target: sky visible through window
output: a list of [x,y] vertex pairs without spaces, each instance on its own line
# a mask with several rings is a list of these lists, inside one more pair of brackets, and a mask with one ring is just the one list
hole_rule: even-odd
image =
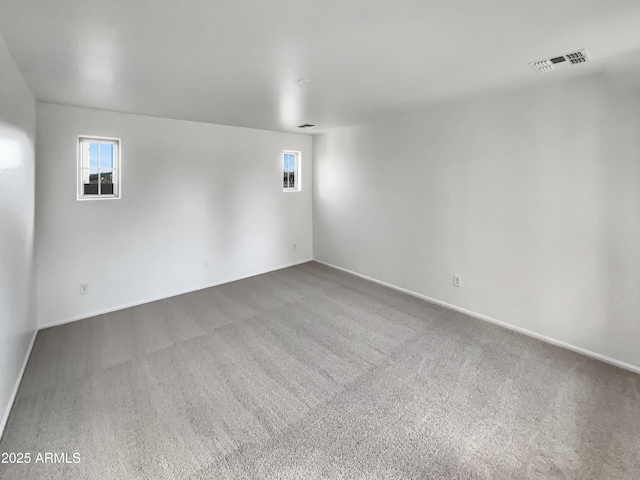
[[284,171],[289,172],[295,172],[295,155],[293,154],[289,154],[285,153],[284,156]]
[[90,143],[89,150],[89,168],[97,172],[98,166],[98,144],[100,147],[100,165],[99,165],[101,172],[110,173],[113,167],[113,144],[106,144]]

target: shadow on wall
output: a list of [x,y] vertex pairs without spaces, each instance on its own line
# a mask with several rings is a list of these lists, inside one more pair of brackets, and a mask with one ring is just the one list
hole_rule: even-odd
[[[637,346],[640,342],[640,274],[640,157],[640,50],[614,59],[601,73],[601,97],[596,126],[598,165],[598,198],[603,199],[601,207],[594,211],[594,222],[598,223],[594,257],[598,259],[594,294],[602,305],[594,320],[597,324],[592,326],[591,341],[597,351],[616,349],[614,358],[637,365]],[[600,382],[582,382],[585,377],[579,365],[573,373],[565,389],[575,400],[576,409],[573,415],[577,447],[575,452],[585,452],[593,445],[595,432],[605,448],[604,454],[617,461],[637,434],[631,426],[633,422],[619,402],[632,401],[632,397],[622,398],[614,393],[622,384],[622,389],[630,392],[634,391],[628,373],[606,364],[598,364]],[[632,473],[624,469],[625,461],[593,463],[592,458],[578,457],[574,461],[581,466],[588,465],[591,473],[598,478],[626,478]]]
[[278,261],[278,252],[282,250],[287,234],[286,212],[273,194],[273,189],[281,189],[278,177],[274,176],[273,183],[266,183],[264,178],[269,178],[262,167],[258,168],[245,156],[253,153],[238,149],[231,154],[227,153],[215,159],[219,168],[214,189],[211,184],[203,185],[203,191],[208,192],[204,200],[208,214],[206,221],[210,240],[208,244],[211,273],[218,281],[254,272],[256,268],[260,269],[269,268],[269,262]]
[[[242,203],[241,193],[236,183],[238,166],[234,164],[234,159],[228,154],[216,160],[222,169],[216,188],[208,189],[208,196],[206,203],[214,214],[208,216],[206,221],[212,244],[211,252],[226,252],[226,255],[217,255],[212,259],[210,268],[214,269],[216,277],[227,278],[233,269],[233,265],[239,265],[238,261],[241,236],[239,229],[241,223],[242,213],[240,207]],[[216,205],[224,205],[224,209],[216,209]]]
[[[602,163],[602,186],[605,190],[603,212],[603,227],[600,231],[600,245],[602,262],[600,293],[606,300],[602,321],[602,335],[608,343],[633,346],[619,356],[632,359],[640,341],[640,288],[640,118],[640,50],[615,58],[603,72],[606,100],[600,121],[601,125],[599,131],[603,133],[600,143],[600,156]],[[612,325],[622,325],[627,323],[628,329],[612,329]],[[628,338],[635,338],[636,342],[629,342]]]

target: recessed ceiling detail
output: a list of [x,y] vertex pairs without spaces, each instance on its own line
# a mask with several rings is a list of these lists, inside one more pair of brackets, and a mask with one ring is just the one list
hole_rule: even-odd
[[576,51],[562,55],[529,63],[530,66],[535,70],[542,73],[554,71],[559,68],[564,68],[568,66],[584,63],[591,60],[591,58],[586,49],[581,49],[583,50]]

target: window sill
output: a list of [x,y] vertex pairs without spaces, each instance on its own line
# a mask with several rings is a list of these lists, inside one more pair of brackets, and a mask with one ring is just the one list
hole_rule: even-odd
[[78,201],[85,201],[104,200],[116,200],[121,198],[120,196],[116,195],[98,195],[94,196],[86,196],[77,198]]

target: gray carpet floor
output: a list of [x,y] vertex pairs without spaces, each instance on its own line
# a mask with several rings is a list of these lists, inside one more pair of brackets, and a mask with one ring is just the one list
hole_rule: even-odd
[[469,317],[312,262],[303,265],[49,329],[39,333],[0,447],[0,452],[79,453],[81,463],[59,464],[0,465],[1,479],[379,479],[383,478],[488,479],[561,478],[582,479],[640,479],[640,376]]

